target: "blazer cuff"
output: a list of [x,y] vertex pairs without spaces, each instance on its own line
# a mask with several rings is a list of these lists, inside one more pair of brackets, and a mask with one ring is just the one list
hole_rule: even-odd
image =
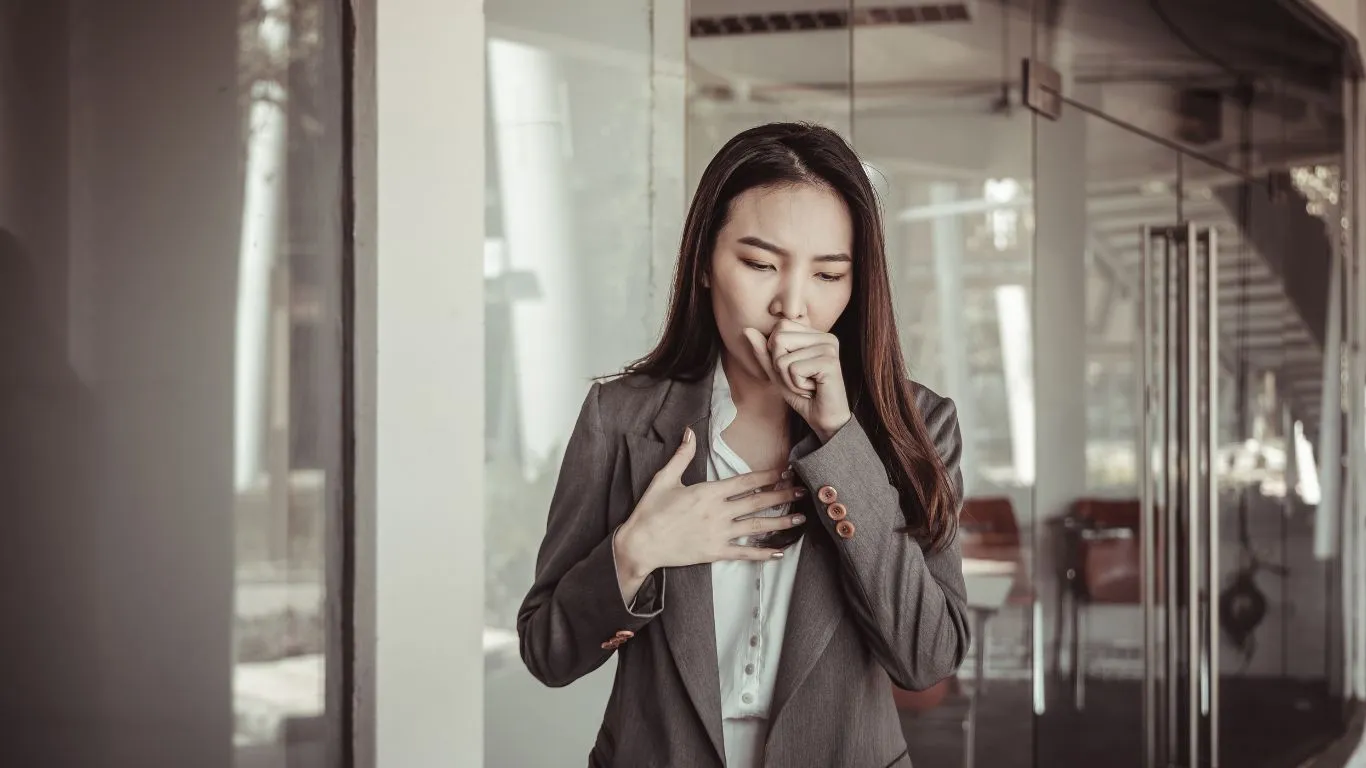
[[[899,502],[899,493],[889,480],[885,466],[861,424],[854,416],[824,444],[805,456],[793,461],[793,467],[805,482],[813,496],[813,503],[823,526],[839,541],[856,550],[865,542],[881,544],[887,540],[885,534],[893,534],[906,523]],[[834,491],[835,498],[831,503],[821,500],[821,490],[828,487]],[[832,516],[829,508],[837,502],[844,508]],[[843,529],[848,536],[840,534],[840,522],[849,522]]]

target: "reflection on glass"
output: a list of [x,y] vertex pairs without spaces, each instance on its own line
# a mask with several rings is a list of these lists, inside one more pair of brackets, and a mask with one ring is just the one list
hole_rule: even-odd
[[339,197],[314,170],[335,164],[341,126],[339,94],[326,92],[331,75],[324,40],[335,33],[321,0],[242,0],[239,66],[244,114],[242,212],[236,292],[234,451],[236,558],[233,641],[234,740],[238,766],[321,764],[328,751],[321,726],[327,711],[327,655],[329,628],[328,562],[341,553],[329,550],[342,448],[337,427],[340,385],[339,335],[341,264],[338,251]]
[[6,721],[23,723],[0,741],[0,766],[172,765],[271,768],[336,764],[340,715],[328,702],[326,667],[340,669],[336,592],[341,456],[342,105],[339,4],[315,0],[219,0],[188,5],[140,0],[117,2],[0,3],[0,249],[0,503],[11,525],[0,548],[0,610],[24,631],[0,652]]
[[887,251],[902,345],[912,377],[956,400],[963,441],[962,465],[966,499],[961,519],[968,597],[976,626],[973,651],[953,681],[924,693],[897,692],[897,701],[913,763],[930,765],[1025,766],[1031,764],[1035,610],[1032,493],[1037,464],[1057,450],[1035,440],[1034,203],[1030,114],[1009,104],[1018,90],[1019,57],[1030,48],[1031,10],[1018,4],[988,3],[973,5],[968,17],[917,18],[905,8],[891,12],[873,0],[854,0],[852,8],[849,134],[857,151],[878,171],[887,229]]
[[[652,0],[564,3],[547,0],[493,0],[487,4],[485,308],[485,612],[485,764],[492,767],[559,765],[567,754],[587,754],[601,721],[616,661],[564,689],[549,690],[532,678],[519,658],[515,614],[529,587],[564,447],[592,377],[609,373],[648,350],[661,277],[652,263],[652,198],[665,181],[653,172],[652,151],[670,127],[652,123],[653,99]],[[681,3],[672,26],[681,40],[685,19]],[[527,723],[537,723],[537,739],[527,739]],[[671,161],[681,176],[682,156]]]
[[1002,285],[995,289],[996,307],[1001,336],[1002,366],[1008,405],[1012,455],[1013,481],[1022,485],[1030,485],[1034,482],[1035,466],[1035,443],[1033,381],[1031,361],[1030,320],[1025,288],[1017,285]]

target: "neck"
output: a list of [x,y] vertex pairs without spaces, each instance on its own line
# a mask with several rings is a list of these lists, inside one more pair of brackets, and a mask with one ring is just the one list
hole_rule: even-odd
[[736,405],[737,413],[747,418],[765,422],[779,423],[785,420],[789,407],[776,386],[764,379],[751,375],[744,367],[733,360],[728,353],[722,352],[722,364],[731,392],[731,398]]

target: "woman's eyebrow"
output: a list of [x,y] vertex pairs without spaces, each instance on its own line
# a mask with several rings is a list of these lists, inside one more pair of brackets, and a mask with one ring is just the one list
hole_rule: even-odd
[[[791,257],[790,251],[755,236],[743,236],[737,242],[754,247],[785,257]],[[851,256],[844,253],[838,253],[815,256],[814,260],[820,262],[852,262]]]

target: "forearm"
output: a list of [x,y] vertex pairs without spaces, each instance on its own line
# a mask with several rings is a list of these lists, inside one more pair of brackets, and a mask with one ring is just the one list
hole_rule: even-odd
[[817,450],[793,463],[813,494],[818,519],[837,546],[854,613],[866,638],[886,669],[903,688],[924,688],[952,673],[963,660],[970,641],[961,558],[956,541],[942,551],[926,555],[915,540],[902,530],[905,523],[897,489],[888,482],[884,468],[861,426],[855,419]]
[[[634,633],[659,614],[663,598],[662,575],[622,584],[613,540],[616,529],[608,527],[607,474],[613,460],[598,418],[598,385],[592,386],[568,444],[548,513],[547,528],[537,559],[533,583],[518,613],[518,630],[522,657],[531,674],[549,686],[565,685],[601,665],[619,644],[612,643],[622,633]],[[631,599],[623,599],[626,586],[631,590]]]
[[540,573],[519,614],[518,626],[523,659],[532,675],[551,687],[565,685],[599,667],[616,648],[603,646],[620,632],[637,632],[659,614],[662,606],[662,586],[648,576],[637,585],[629,600],[622,594],[610,536],[557,579],[549,578],[548,569]]

